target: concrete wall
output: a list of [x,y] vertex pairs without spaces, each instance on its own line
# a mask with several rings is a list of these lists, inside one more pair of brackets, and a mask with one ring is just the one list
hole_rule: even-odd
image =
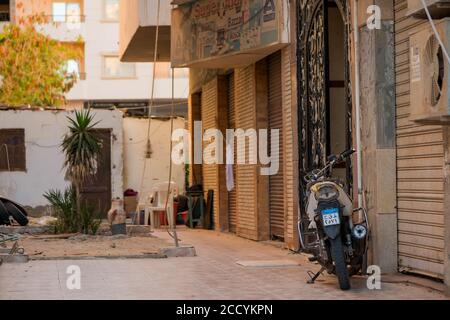
[[[360,54],[361,118],[362,151],[363,185],[364,195],[371,225],[370,263],[379,265],[383,273],[397,272],[398,268],[397,220],[396,175],[396,134],[395,109],[394,46],[393,5],[392,1],[381,0],[377,1],[359,1]],[[368,15],[365,13],[367,6],[374,3],[380,6],[382,13],[381,29],[369,30],[365,25]]]
[[[35,209],[36,213],[43,212],[48,204],[46,200],[42,195],[50,189],[64,189],[70,184],[65,179],[65,173],[63,169],[64,155],[61,150],[60,146],[68,124],[67,117],[73,115],[73,111],[52,111],[11,110],[7,111],[0,111],[0,129],[13,128],[25,128],[26,162],[26,172],[0,172],[0,194],[26,206]],[[112,129],[111,169],[112,173],[112,197],[123,197],[123,135],[122,130],[123,116],[121,111],[97,110],[95,114],[95,118],[99,123],[96,128],[103,128]]]
[[[124,118],[124,160],[125,164],[124,173],[124,189],[130,188],[145,194],[149,192],[154,184],[161,182],[168,181],[169,177],[170,153],[170,149],[169,140],[171,136],[170,119],[152,119],[150,135],[152,154],[151,159],[145,159],[147,147],[147,140],[148,120],[144,119],[130,118]],[[176,182],[181,192],[184,190],[185,174],[185,169],[184,165],[173,165],[172,180]],[[182,118],[174,118],[174,130],[178,129],[185,128],[185,120]],[[146,170],[142,191],[141,192],[142,175],[144,167],[144,161],[147,161]]]

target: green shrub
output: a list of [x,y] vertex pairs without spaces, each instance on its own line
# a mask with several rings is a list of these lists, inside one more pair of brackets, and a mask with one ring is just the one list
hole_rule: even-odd
[[50,190],[43,195],[49,201],[53,208],[54,213],[57,220],[55,225],[56,233],[73,233],[80,232],[86,234],[91,234],[96,235],[101,224],[101,219],[96,219],[95,210],[87,205],[81,205],[81,215],[77,215],[76,194],[73,187],[69,187],[63,192],[59,190]]
[[76,206],[75,193],[73,188],[69,187],[63,192],[59,190],[50,190],[43,195],[49,202],[52,205],[55,216],[57,219],[55,226],[57,233],[73,233],[79,231],[79,224],[78,217],[76,213]]
[[81,219],[80,224],[81,232],[85,234],[91,234],[96,235],[102,222],[101,219],[97,219],[96,216],[97,216],[93,207],[86,205],[82,205],[81,210],[80,221]]

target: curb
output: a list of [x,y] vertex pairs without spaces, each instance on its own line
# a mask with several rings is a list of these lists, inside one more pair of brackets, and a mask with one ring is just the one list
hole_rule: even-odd
[[152,254],[135,255],[113,256],[70,256],[48,257],[36,257],[32,256],[28,259],[31,261],[43,261],[64,260],[101,260],[99,259],[106,260],[114,260],[137,259],[163,259],[168,258],[167,256],[159,253]]

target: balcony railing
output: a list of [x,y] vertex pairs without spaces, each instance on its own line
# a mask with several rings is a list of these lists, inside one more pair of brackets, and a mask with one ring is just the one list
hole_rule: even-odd
[[9,22],[10,20],[10,13],[8,12],[0,12],[0,22]]
[[85,15],[46,15],[45,17],[49,23],[84,23],[86,18]]

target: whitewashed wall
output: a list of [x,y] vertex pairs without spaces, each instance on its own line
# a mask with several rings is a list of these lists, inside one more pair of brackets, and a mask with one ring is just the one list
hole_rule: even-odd
[[[124,118],[124,160],[125,164],[124,173],[124,189],[130,188],[141,192],[141,184],[144,162],[147,161],[146,173],[141,194],[147,194],[151,189],[154,184],[161,182],[168,181],[169,177],[170,153],[170,146],[169,144],[171,135],[170,126],[170,120],[153,119],[151,125],[150,139],[153,153],[151,159],[146,159],[148,120],[144,119],[128,118]],[[181,193],[184,189],[185,173],[185,169],[183,165],[173,165],[173,169],[172,180],[176,182]],[[185,128],[185,120],[177,117],[174,121],[174,129]]]
[[[46,200],[42,195],[50,189],[65,189],[69,184],[64,178],[63,166],[64,156],[59,146],[68,126],[67,116],[73,115],[73,111],[52,111],[10,110],[8,111],[0,111],[0,129],[15,128],[25,128],[26,158],[26,172],[0,172],[0,194],[37,211],[43,211],[48,204]],[[123,115],[121,111],[95,110],[95,120],[100,121],[96,128],[103,128],[112,129],[112,148],[111,152],[112,168],[112,197],[123,197]]]

